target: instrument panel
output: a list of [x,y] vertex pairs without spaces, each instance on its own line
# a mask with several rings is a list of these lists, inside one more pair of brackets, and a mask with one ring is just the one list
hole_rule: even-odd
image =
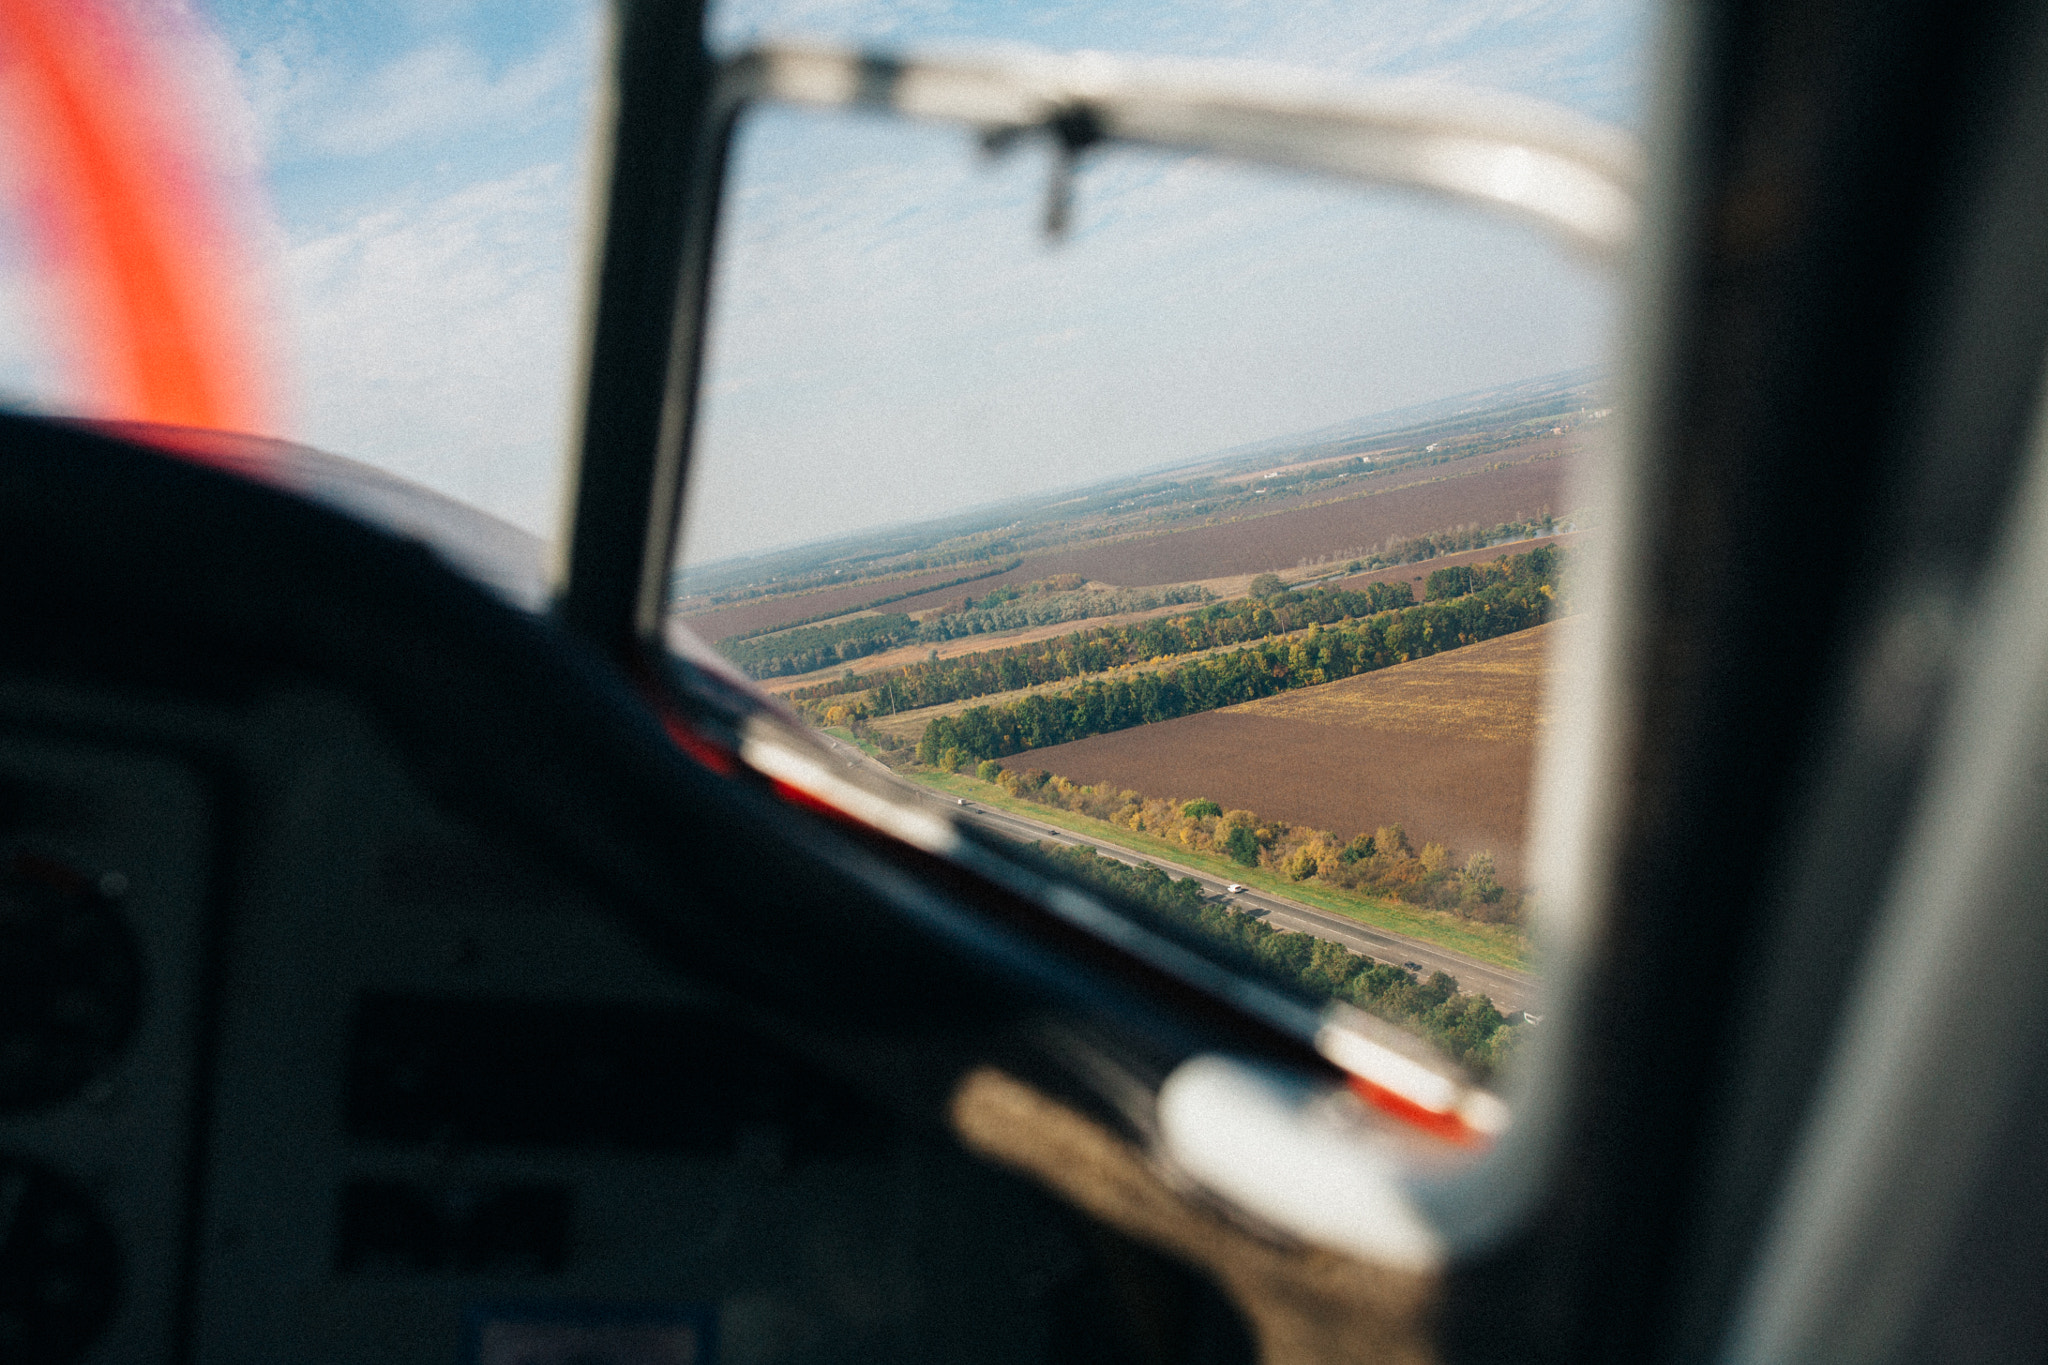
[[69,1360],[90,1348],[106,1359],[167,1359],[179,1297],[180,1251],[188,1225],[205,907],[216,837],[206,784],[184,762],[67,738],[10,734],[0,740],[0,1354],[13,1361]]
[[1091,1232],[1059,1204],[894,1115],[645,951],[575,879],[512,840],[448,815],[415,784],[372,720],[340,697],[282,687],[228,706],[182,706],[19,689],[0,698],[0,1354],[24,1365],[88,1362],[648,1362],[1076,1358],[1101,1346],[1087,1310]]

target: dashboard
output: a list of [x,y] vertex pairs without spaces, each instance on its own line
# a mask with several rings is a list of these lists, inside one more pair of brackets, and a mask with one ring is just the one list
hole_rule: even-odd
[[341,694],[295,684],[256,689],[227,704],[21,684],[0,692],[0,905],[0,1351],[9,1361],[621,1362],[1118,1358],[1098,1261],[1143,1254],[808,1057],[772,1027],[649,952],[575,877],[517,841],[452,815],[420,787],[373,716]]

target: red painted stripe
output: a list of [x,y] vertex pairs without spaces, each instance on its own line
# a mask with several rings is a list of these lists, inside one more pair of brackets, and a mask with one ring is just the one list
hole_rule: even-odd
[[664,706],[660,711],[660,718],[665,732],[678,749],[701,765],[721,776],[732,777],[741,772],[741,765],[736,755],[729,750],[701,736],[683,719]]
[[1429,1109],[1393,1091],[1356,1075],[1348,1075],[1347,1080],[1351,1091],[1374,1108],[1407,1125],[1439,1139],[1459,1145],[1476,1147],[1486,1145],[1487,1138],[1468,1124],[1458,1114]]
[[788,803],[831,818],[839,822],[865,829],[872,827],[826,800],[804,789],[779,778],[770,778],[769,783],[772,791],[781,799]]

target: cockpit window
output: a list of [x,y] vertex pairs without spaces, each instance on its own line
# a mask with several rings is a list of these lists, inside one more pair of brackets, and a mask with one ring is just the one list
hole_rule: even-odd
[[[789,705],[854,767],[883,767],[987,837],[1031,846],[1030,859],[1136,907],[1153,925],[1243,971],[1313,997],[1349,1002],[1419,1032],[1482,1076],[1503,1066],[1543,1008],[1530,922],[1539,899],[1526,835],[1549,666],[1573,633],[1570,566],[1600,532],[1594,466],[1615,418],[1607,356],[1619,289],[1612,271],[1517,223],[1418,194],[1131,146],[762,103],[744,112],[735,140],[718,240],[709,342],[670,617]],[[1172,21],[1120,44],[1122,10],[1047,19],[1056,42],[1178,55],[1295,58],[1331,77],[1426,75],[1538,94],[1608,119],[1634,119],[1636,11],[1556,18],[1540,52],[1513,21],[1367,41],[1333,19],[1318,63],[1294,20],[1201,23],[1208,45],[1174,49]],[[833,37],[862,42],[1048,40],[1007,20],[853,17]],[[794,27],[800,15],[730,4],[715,30],[729,48]]]
[[[264,402],[221,423],[358,461],[489,514],[534,539],[555,534],[577,373],[582,288],[592,214],[590,128],[605,57],[603,4],[590,0],[462,6],[291,6],[218,0],[190,14],[180,7],[98,3],[19,8],[63,13],[60,36],[77,43],[102,30],[152,62],[183,110],[173,134],[193,173],[210,169],[232,233],[221,277],[248,291],[267,378]],[[0,272],[0,390],[14,407],[102,418],[190,421],[178,412],[141,411],[51,339],[75,333],[76,292],[52,287],[48,204],[17,109],[10,110],[10,194]]]

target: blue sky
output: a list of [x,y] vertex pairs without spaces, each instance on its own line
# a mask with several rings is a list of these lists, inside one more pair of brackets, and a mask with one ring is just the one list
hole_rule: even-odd
[[[1044,170],[1033,154],[981,168],[959,135],[774,113],[746,132],[723,271],[705,463],[690,515],[699,559],[1039,488],[1596,358],[1608,308],[1604,286],[1522,234],[1408,202],[1121,156],[1084,174],[1074,240],[1051,252],[1033,230]],[[178,56],[233,165],[263,194],[251,228],[277,314],[291,401],[280,432],[417,478],[544,534],[553,532],[570,411],[588,231],[591,117],[606,37],[601,6],[570,1],[120,0],[150,20],[191,16]],[[1643,7],[1617,0],[1564,3],[989,3],[739,0],[714,10],[714,41],[728,49],[762,36],[802,34],[896,46],[1008,43],[1299,65],[1358,80],[1391,77],[1513,89],[1629,125],[1640,121],[1648,34]],[[0,388],[38,406],[65,407],[64,378],[35,342],[33,272],[12,237],[0,237]]]
[[[274,316],[286,397],[278,433],[389,467],[545,534],[553,533],[577,335],[586,241],[589,118],[602,60],[602,11],[596,4],[458,0],[115,0],[164,35],[172,61],[221,142],[222,159],[258,190],[248,232]],[[64,374],[36,343],[32,270],[11,233],[0,244],[0,389],[37,407],[74,409]]]
[[[744,129],[732,177],[700,447],[685,526],[685,554],[696,562],[1100,478],[1472,389],[1601,361],[1614,302],[1609,282],[1524,229],[1409,196],[1119,151],[1084,168],[1072,240],[1050,249],[1036,232],[1047,167],[1039,153],[993,167],[978,162],[966,133],[834,115],[764,112]],[[886,4],[743,0],[721,8],[713,29],[723,46],[810,32],[876,46],[962,47],[993,42],[1315,69],[1335,79],[1440,82],[1547,98],[1626,126],[1640,121],[1647,37],[1641,8],[1614,4]]]
[[1632,125],[1641,108],[1650,12],[1645,5],[1614,0],[1161,0],[1128,0],[1118,3],[1013,3],[1008,0],[728,0],[713,5],[713,40],[728,49],[762,38],[808,34],[877,45],[1014,43],[1064,50],[1091,49],[1122,54],[1265,62],[1361,79],[1410,77],[1507,90],[1557,100],[1609,121]]
[[762,115],[744,137],[735,166],[685,545],[697,561],[1096,480],[1454,393],[1598,361],[1607,294],[1591,271],[1524,230],[1430,202],[1173,158],[1117,152],[1082,171],[1071,239],[1051,247],[1039,235],[1046,158],[1033,153],[993,168],[978,164],[961,132],[787,113]]
[[603,56],[601,11],[588,3],[213,0],[206,12],[229,51],[271,204],[273,281],[292,320],[290,365],[296,379],[291,436],[385,465],[546,534],[554,531],[560,461],[569,419],[587,228],[590,116]]

